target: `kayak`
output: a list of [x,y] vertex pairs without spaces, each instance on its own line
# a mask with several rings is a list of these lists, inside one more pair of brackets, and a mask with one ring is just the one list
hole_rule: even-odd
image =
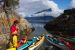
[[33,43],[36,39],[36,37],[32,37],[34,38],[27,40],[27,42],[23,44],[16,48],[9,48],[5,50],[21,50],[25,49]]
[[44,35],[40,35],[34,43],[28,47],[28,50],[38,50],[39,47],[43,44],[45,37]]
[[32,44],[36,39],[34,36],[33,38],[28,40],[28,41],[17,48],[17,50],[23,50]]
[[60,42],[57,38],[53,37],[51,37],[48,35],[46,35],[46,38],[49,43],[63,50],[68,50],[68,48],[63,44],[65,43]]
[[75,43],[75,37],[66,37],[68,38],[64,38],[67,40]]
[[64,38],[60,39],[68,48],[70,50],[75,50],[75,37],[66,37],[68,38]]
[[10,49],[6,49],[9,50],[16,50],[16,48],[8,48]]

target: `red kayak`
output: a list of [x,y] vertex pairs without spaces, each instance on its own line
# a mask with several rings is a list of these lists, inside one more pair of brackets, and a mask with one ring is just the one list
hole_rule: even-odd
[[67,39],[61,38],[60,37],[60,41],[64,43],[68,48],[70,50],[75,50],[73,47],[73,43],[69,41],[65,40]]

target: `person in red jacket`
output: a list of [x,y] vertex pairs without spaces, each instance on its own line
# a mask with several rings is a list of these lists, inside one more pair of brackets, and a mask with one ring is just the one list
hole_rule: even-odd
[[16,20],[14,22],[10,27],[11,35],[17,34],[18,29],[17,24],[18,26],[19,22],[20,21]]
[[11,34],[10,33],[11,37],[11,41],[13,45],[13,47],[16,47],[17,45],[17,40],[18,42],[17,38],[18,30],[17,24],[18,26],[19,22],[18,20],[15,20],[13,24],[10,26],[10,30]]

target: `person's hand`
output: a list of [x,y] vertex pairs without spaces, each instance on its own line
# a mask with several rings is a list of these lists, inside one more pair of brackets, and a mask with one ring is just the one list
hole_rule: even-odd
[[15,31],[11,34],[13,35],[17,34],[17,31]]

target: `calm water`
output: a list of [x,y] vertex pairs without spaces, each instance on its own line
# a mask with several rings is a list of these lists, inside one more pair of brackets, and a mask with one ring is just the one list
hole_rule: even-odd
[[[38,36],[42,34],[49,34],[44,28],[44,24],[32,24],[35,29],[35,31],[31,33],[31,37],[38,35],[36,36]],[[62,50],[56,47],[51,44],[45,39],[44,43],[42,45],[39,49],[40,50]],[[45,48],[50,48],[48,49]]]

